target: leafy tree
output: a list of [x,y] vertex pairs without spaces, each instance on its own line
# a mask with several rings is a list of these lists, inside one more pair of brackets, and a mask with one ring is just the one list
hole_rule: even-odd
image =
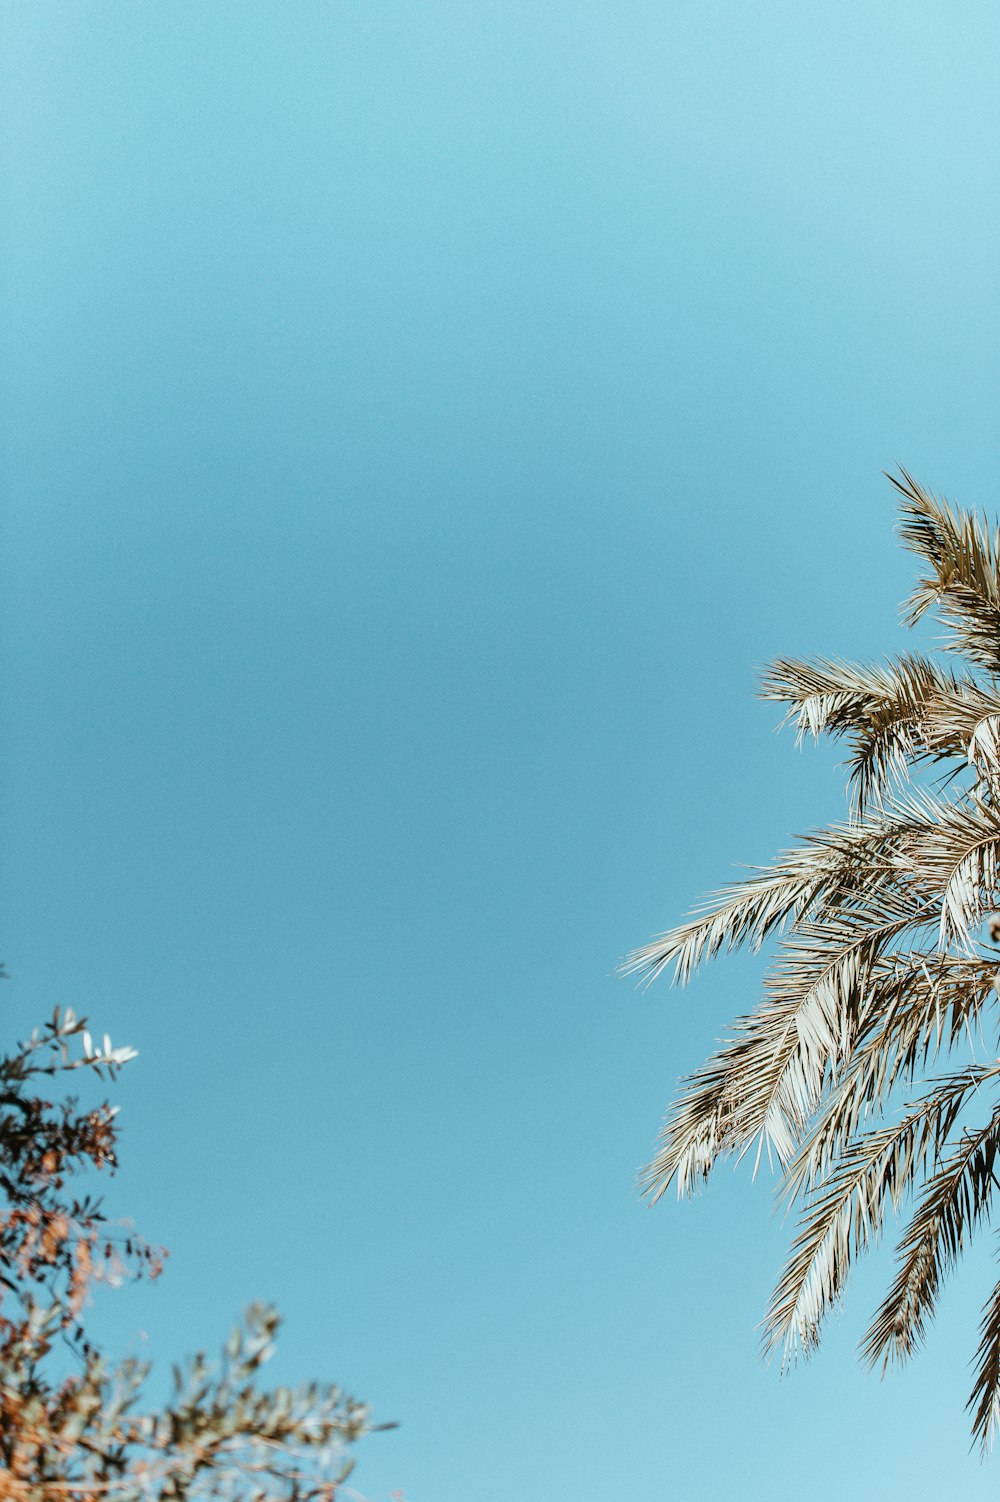
[[159,1411],[142,1404],[148,1366],[131,1359],[113,1365],[89,1342],[84,1323],[93,1284],[118,1284],[128,1272],[158,1276],[164,1254],[106,1217],[99,1200],[70,1182],[116,1166],[116,1110],[105,1103],[84,1109],[75,1098],[47,1099],[51,1082],[69,1073],[113,1079],[134,1051],[94,1043],[81,1020],[65,1009],[0,1061],[0,1502],[131,1502],[204,1497],[254,1499],[258,1502],[316,1502],[334,1497],[352,1466],[347,1447],[372,1428],[367,1409],[333,1386],[259,1391],[255,1380],[272,1351],[279,1320],[273,1309],[255,1304],[233,1334],[218,1365],[200,1355],[174,1373],[173,1396]]
[[[766,1350],[783,1347],[786,1360],[812,1350],[858,1256],[876,1243],[891,1212],[907,1205],[894,1279],[863,1339],[862,1352],[872,1365],[906,1359],[921,1343],[945,1278],[989,1213],[1000,1170],[1000,1059],[995,1058],[1000,926],[991,916],[1000,899],[1000,532],[932,497],[904,471],[893,482],[901,502],[901,537],[923,566],[905,618],[910,626],[932,610],[948,629],[942,652],[909,654],[880,666],[832,660],[777,660],[764,675],[762,697],[782,703],[799,737],[828,735],[846,743],[851,803],[846,821],[814,833],[767,868],[709,898],[686,922],[630,955],[623,968],[651,982],[670,965],[679,985],[719,951],[776,941],[760,1002],[698,1071],[682,1083],[643,1186],[654,1201],[673,1183],[690,1195],[720,1157],[765,1151],[781,1166],[780,1196],[798,1207],[800,1222],[763,1323]],[[1000,1419],[1000,1281],[984,1303],[970,1407],[974,1435],[984,1449],[992,1446]]]

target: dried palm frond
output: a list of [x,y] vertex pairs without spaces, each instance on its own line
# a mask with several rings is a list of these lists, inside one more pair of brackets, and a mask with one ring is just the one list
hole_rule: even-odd
[[1000,1108],[980,1128],[964,1132],[927,1184],[918,1207],[897,1248],[900,1267],[895,1281],[865,1337],[862,1350],[871,1363],[907,1358],[922,1340],[943,1280],[988,1210],[993,1189],[997,1186],[997,1155],[1000,1148]]
[[852,751],[847,764],[856,809],[861,813],[872,803],[878,804],[907,782],[911,769],[922,762],[938,762],[955,755],[964,756],[983,719],[1000,711],[1000,702],[984,694],[982,687],[970,676],[961,677],[929,658],[910,653],[887,665],[860,665],[829,661],[798,662],[781,658],[765,672],[759,696],[788,705],[784,723],[794,724],[799,742],[808,735],[816,739],[825,734],[848,741]]
[[[807,1353],[818,1343],[822,1319],[840,1294],[855,1256],[878,1240],[887,1208],[898,1209],[904,1196],[928,1165],[935,1166],[964,1105],[983,1084],[1000,1077],[1000,1066],[972,1068],[932,1081],[930,1091],[895,1125],[856,1138],[807,1207],[791,1255],[773,1295],[765,1321],[765,1344],[769,1349],[784,1340],[789,1350]],[[921,1228],[929,1222],[917,1216]]]
[[910,599],[905,620],[912,625],[933,608],[951,632],[950,644],[992,675],[1000,669],[1000,530],[988,528],[983,519],[955,510],[926,491],[902,468],[898,476],[887,476],[901,498],[900,535],[905,545],[931,564],[931,575],[920,579]]

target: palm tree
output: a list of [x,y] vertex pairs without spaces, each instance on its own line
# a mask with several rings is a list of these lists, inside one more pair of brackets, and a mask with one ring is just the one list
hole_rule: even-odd
[[[799,1225],[764,1320],[765,1349],[784,1348],[785,1360],[811,1352],[857,1258],[878,1239],[889,1214],[907,1206],[894,1280],[862,1341],[863,1356],[874,1365],[905,1359],[920,1345],[942,1284],[976,1229],[988,1219],[1000,1168],[1000,1058],[983,1057],[983,1026],[1000,990],[1000,923],[990,923],[1000,887],[1000,532],[936,499],[903,471],[892,480],[902,505],[901,537],[924,565],[905,617],[910,626],[933,609],[949,632],[940,655],[908,654],[883,666],[780,659],[765,673],[761,696],[784,704],[800,738],[825,734],[847,742],[851,803],[845,822],[812,834],[775,863],[707,899],[684,924],[629,955],[622,968],[649,983],[672,965],[675,983],[684,985],[701,963],[723,950],[774,941],[775,954],[757,1009],[735,1022],[730,1039],[682,1086],[642,1185],[654,1201],[672,1184],[689,1195],[722,1156],[765,1152],[781,1166],[780,1196],[799,1210]],[[970,1406],[974,1436],[985,1451],[1000,1424],[1000,1281],[984,1303]]]

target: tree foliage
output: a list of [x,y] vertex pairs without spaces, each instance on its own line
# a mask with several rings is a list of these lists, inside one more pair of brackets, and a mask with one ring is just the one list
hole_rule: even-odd
[[116,1111],[105,1102],[86,1108],[74,1097],[50,1098],[65,1075],[113,1080],[134,1053],[92,1040],[82,1019],[65,1009],[0,1060],[0,1502],[148,1502],[152,1499],[238,1498],[263,1502],[316,1502],[334,1497],[352,1466],[348,1447],[372,1428],[367,1409],[334,1386],[260,1390],[257,1375],[271,1353],[279,1321],[273,1308],[252,1305],[215,1364],[201,1354],[174,1372],[172,1397],[158,1410],[143,1402],[149,1367],[133,1359],[113,1363],[87,1339],[87,1307],[95,1283],[117,1285],[129,1274],[158,1277],[164,1254],[109,1218],[85,1181],[116,1167]]
[[[782,704],[799,738],[829,736],[846,744],[850,804],[844,822],[814,833],[766,868],[711,897],[683,924],[630,954],[623,968],[649,982],[672,966],[675,983],[686,984],[701,963],[726,949],[774,944],[759,1005],[733,1025],[732,1035],[680,1089],[643,1185],[654,1201],[672,1184],[689,1195],[723,1156],[765,1152],[781,1166],[781,1195],[799,1211],[798,1229],[765,1317],[765,1347],[783,1347],[787,1358],[812,1350],[858,1256],[875,1244],[889,1219],[905,1211],[894,1280],[863,1339],[863,1355],[875,1365],[906,1358],[920,1345],[946,1277],[990,1212],[1000,1170],[1000,1058],[995,1058],[1000,926],[992,916],[1000,897],[1000,532],[935,498],[903,471],[892,481],[901,503],[901,540],[920,560],[921,572],[904,617],[910,626],[932,611],[947,628],[943,648],[935,655],[908,654],[882,665],[780,659],[764,674],[762,697]],[[1000,1282],[985,1301],[969,1405],[975,1438],[988,1449],[1000,1426]]]

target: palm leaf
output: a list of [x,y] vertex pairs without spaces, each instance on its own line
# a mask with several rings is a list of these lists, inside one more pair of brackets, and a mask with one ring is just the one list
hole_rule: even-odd
[[896,1087],[913,1083],[919,1072],[968,1037],[987,1003],[995,999],[996,966],[986,961],[940,955],[927,957],[918,952],[884,954],[870,973],[866,1015],[861,1018],[858,1040],[846,1069],[831,1090],[785,1173],[779,1196],[789,1205],[826,1180],[836,1159],[842,1157],[865,1123],[885,1110]]
[[870,1363],[908,1357],[922,1340],[946,1273],[953,1267],[976,1227],[988,1213],[993,1190],[998,1186],[996,1172],[1000,1135],[1000,1109],[996,1110],[983,1127],[966,1132],[929,1181],[899,1247],[900,1270],[864,1340],[863,1351]]
[[798,1350],[807,1355],[818,1342],[823,1318],[840,1294],[856,1256],[878,1239],[887,1207],[898,1208],[904,1194],[929,1164],[937,1162],[949,1135],[969,1097],[985,1082],[1000,1076],[1000,1065],[967,1069],[934,1081],[926,1096],[909,1109],[901,1122],[857,1139],[806,1208],[790,1257],[773,1295],[765,1319],[765,1345],[768,1350],[783,1342],[790,1356]]
[[951,644],[992,674],[1000,668],[1000,534],[977,517],[957,512],[922,488],[904,469],[899,477],[887,476],[902,499],[900,533],[905,545],[932,565],[930,574],[920,579],[908,604],[907,623],[913,624],[934,607],[951,632]]

